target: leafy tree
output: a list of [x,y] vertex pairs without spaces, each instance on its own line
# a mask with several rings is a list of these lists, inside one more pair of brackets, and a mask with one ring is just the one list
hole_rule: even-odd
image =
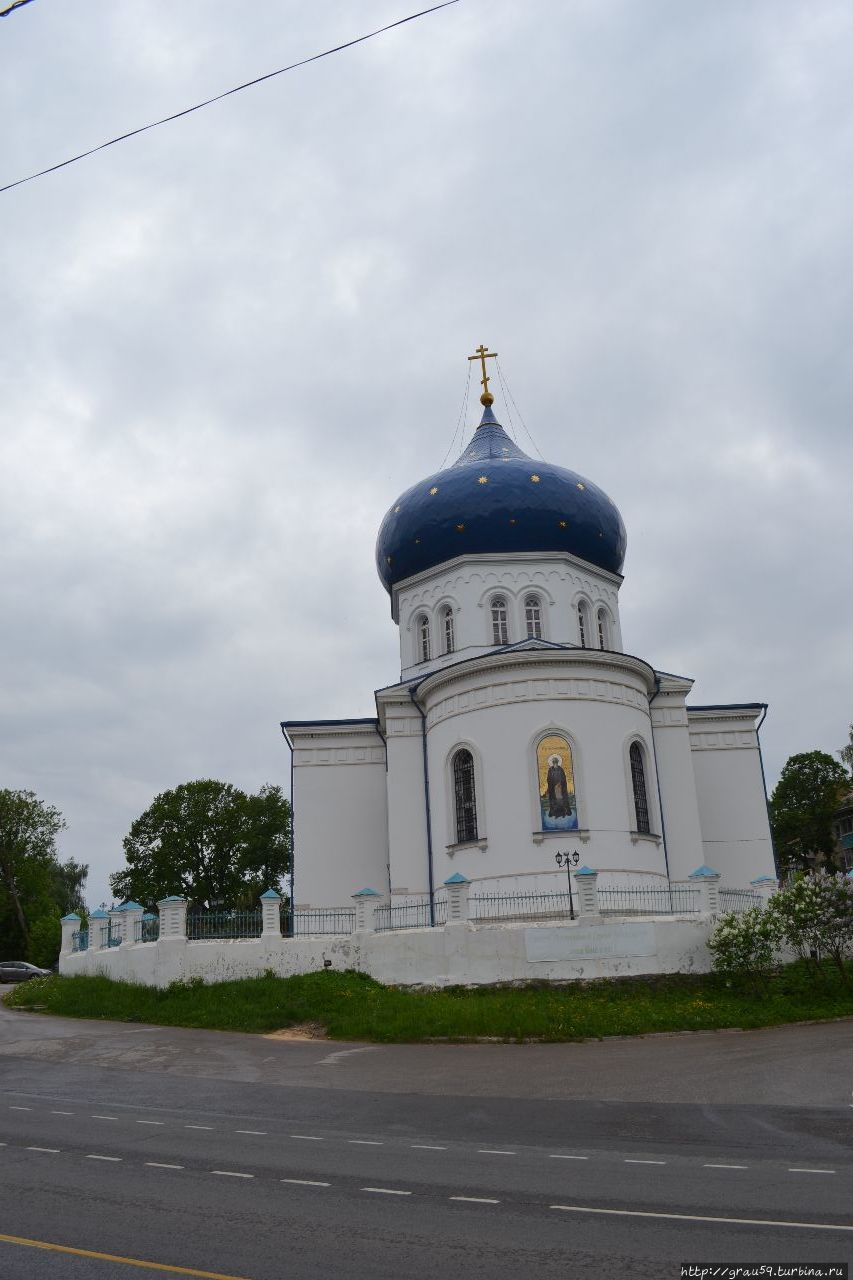
[[109,878],[113,892],[124,900],[135,899],[150,907],[168,894],[180,894],[201,907],[255,905],[259,894],[266,888],[277,886],[289,869],[290,806],[278,786],[264,786],[257,795],[249,795],[230,784],[208,779],[185,783],[156,797],[150,807],[135,820],[123,842],[127,867]]
[[0,789],[0,921],[6,946],[29,952],[31,929],[34,921],[45,916],[58,915],[59,904],[54,895],[60,865],[56,856],[56,836],[66,825],[58,809],[39,800],[33,792]]
[[849,771],[853,776],[853,723],[849,728],[849,739],[847,745],[837,753]]
[[850,781],[847,771],[827,753],[819,750],[790,756],[771,797],[770,808],[774,839],[781,858],[789,869],[807,869],[822,860],[831,865],[834,861],[835,843],[832,828],[832,815]]

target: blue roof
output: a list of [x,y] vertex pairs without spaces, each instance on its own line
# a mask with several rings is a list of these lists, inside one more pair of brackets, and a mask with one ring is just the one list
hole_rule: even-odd
[[445,885],[466,884],[470,883],[469,879],[460,873],[457,872],[444,881]]
[[276,891],[269,889],[261,895],[261,900],[280,900],[280,896]]
[[700,878],[715,877],[719,878],[720,873],[710,867],[706,864],[703,864],[693,871],[688,878]]
[[469,446],[451,467],[427,477],[405,492],[386,514],[378,534],[376,550],[377,569],[386,589],[413,575],[465,554],[566,552],[610,572],[620,575],[626,550],[626,530],[618,510],[610,498],[594,484],[567,468],[531,459],[511,440],[488,406]]

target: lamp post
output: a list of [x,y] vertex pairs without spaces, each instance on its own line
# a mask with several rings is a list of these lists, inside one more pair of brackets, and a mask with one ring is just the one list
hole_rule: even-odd
[[560,869],[565,865],[569,887],[570,911],[570,917],[573,921],[575,918],[573,903],[571,873],[572,867],[577,867],[580,861],[580,855],[578,851],[572,852],[558,852],[555,856],[555,862]]

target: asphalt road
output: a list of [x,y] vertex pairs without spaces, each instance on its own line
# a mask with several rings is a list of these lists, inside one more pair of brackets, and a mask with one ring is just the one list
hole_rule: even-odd
[[548,1046],[367,1046],[62,1020],[0,1008],[0,1279],[8,1280],[188,1274],[275,1280],[338,1276],[374,1278],[662,1277],[677,1276],[681,1262],[841,1262],[853,1259],[853,1023]]

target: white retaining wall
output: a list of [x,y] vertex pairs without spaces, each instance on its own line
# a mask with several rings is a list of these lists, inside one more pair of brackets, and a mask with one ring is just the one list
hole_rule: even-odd
[[209,983],[260,975],[269,969],[281,977],[324,969],[361,971],[387,984],[443,986],[451,984],[478,985],[500,982],[542,980],[566,981],[631,975],[709,971],[711,958],[706,945],[713,918],[706,914],[622,919],[587,918],[558,924],[498,924],[454,923],[444,927],[304,938],[269,935],[254,940],[189,942],[181,938],[61,955],[61,974],[98,974],[164,988],[174,981],[199,977]]

